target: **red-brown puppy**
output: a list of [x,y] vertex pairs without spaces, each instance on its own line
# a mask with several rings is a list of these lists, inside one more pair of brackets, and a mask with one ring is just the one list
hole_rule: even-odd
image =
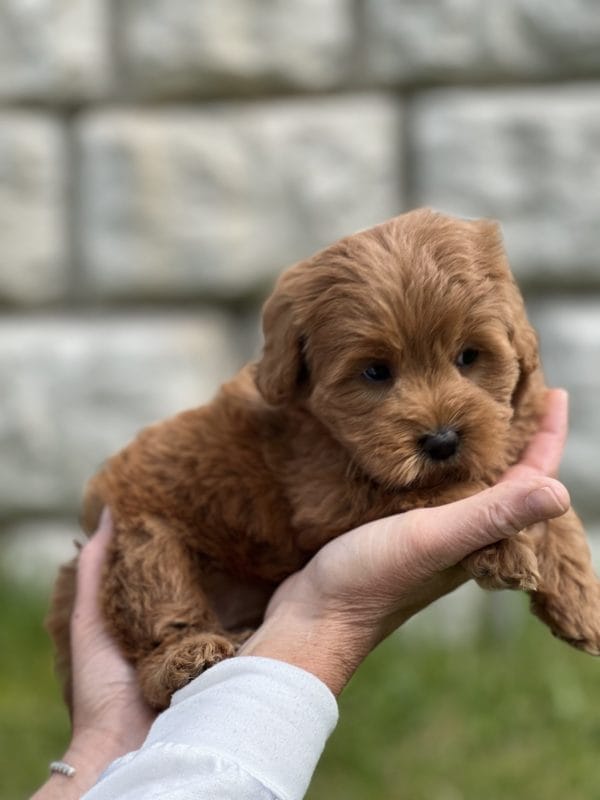
[[[302,565],[326,541],[369,520],[418,507],[438,505],[467,496],[493,483],[519,456],[537,425],[545,393],[535,337],[508,267],[497,226],[489,221],[464,221],[420,209],[344,239],[283,273],[264,309],[264,350],[261,360],[244,368],[209,404],[147,428],[90,481],[84,508],[84,527],[91,533],[104,503],[112,510],[115,527],[101,598],[109,628],[137,669],[145,697],[157,709],[168,705],[171,694],[211,664],[231,655],[260,619],[268,597],[279,582]],[[487,588],[520,588],[531,592],[533,609],[558,636],[591,653],[600,652],[600,595],[580,521],[573,512],[472,555],[464,563],[465,573]],[[68,622],[72,602],[74,565],[61,572],[50,622],[68,682]]]

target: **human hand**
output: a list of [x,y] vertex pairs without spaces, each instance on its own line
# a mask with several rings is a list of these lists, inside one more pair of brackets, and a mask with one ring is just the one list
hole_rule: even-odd
[[45,800],[78,798],[94,784],[101,773],[111,761],[141,745],[156,715],[145,703],[139,689],[134,669],[125,659],[105,628],[98,604],[99,587],[106,551],[112,532],[110,515],[106,509],[101,518],[98,529],[81,550],[78,563],[76,596],[71,623],[71,645],[73,684],[72,740],[63,759],[77,769],[73,779],[54,774],[31,800]]
[[564,486],[552,478],[557,472],[567,431],[567,395],[561,389],[548,392],[546,413],[538,431],[518,464],[510,468],[497,485],[468,498],[439,507],[415,510],[369,523],[333,540],[323,547],[303,569],[286,580],[275,592],[268,607],[263,624],[240,651],[240,655],[257,655],[278,658],[311,671],[338,694],[366,655],[385,637],[419,610],[464,582],[467,576],[459,563],[470,553],[516,533],[529,525],[563,514],[569,507],[569,496]]
[[155,715],[142,698],[134,668],[123,656],[115,642],[106,630],[98,604],[99,587],[106,550],[112,534],[112,523],[109,512],[105,508],[100,521],[99,528],[80,553],[77,577],[77,592],[71,624],[73,685],[73,734],[76,739],[85,732],[93,731],[113,740],[116,748],[124,752],[134,749],[143,741]]

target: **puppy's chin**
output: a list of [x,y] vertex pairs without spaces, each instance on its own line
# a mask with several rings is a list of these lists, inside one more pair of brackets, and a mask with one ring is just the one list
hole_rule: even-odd
[[497,429],[496,436],[482,436],[478,438],[472,433],[464,437],[456,454],[444,460],[437,461],[430,458],[417,448],[397,448],[391,452],[363,460],[362,467],[369,477],[388,491],[429,491],[466,483],[494,483],[509,466],[506,451],[506,436],[501,435],[501,431]]
[[484,477],[482,471],[464,463],[460,457],[456,456],[438,464],[429,462],[422,458],[419,467],[414,470],[414,478],[407,477],[406,483],[398,485],[398,488],[409,490],[434,490],[461,484],[481,481]]
[[437,464],[428,462],[424,457],[415,454],[404,459],[399,455],[399,462],[384,475],[379,470],[370,468],[373,465],[366,465],[366,471],[371,479],[388,491],[396,492],[404,491],[432,490],[468,482],[479,481],[483,477],[480,471],[470,468],[458,457],[453,457],[445,462]]

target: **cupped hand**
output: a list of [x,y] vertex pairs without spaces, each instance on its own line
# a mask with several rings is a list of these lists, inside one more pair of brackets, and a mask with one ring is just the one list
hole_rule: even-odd
[[100,582],[106,551],[112,532],[112,524],[109,512],[104,510],[98,529],[81,550],[77,575],[77,592],[71,623],[71,636],[73,683],[73,732],[75,737],[84,732],[93,731],[111,738],[123,752],[136,748],[141,744],[155,716],[142,697],[132,665],[125,660],[114,641],[107,632],[100,612],[98,600]]
[[282,659],[313,672],[338,694],[362,660],[377,643],[419,610],[464,582],[468,576],[459,564],[470,553],[516,533],[529,525],[563,514],[569,507],[569,496],[564,486],[552,478],[557,472],[567,430],[567,395],[561,390],[548,391],[547,410],[539,429],[519,463],[511,468],[497,485],[468,498],[439,507],[415,510],[369,523],[331,541],[318,552],[304,569],[290,577],[278,588],[268,607],[264,624],[242,649],[241,655],[264,655]]
[[142,699],[133,667],[124,659],[117,646],[106,631],[98,602],[100,581],[107,549],[112,533],[110,513],[104,511],[98,529],[81,550],[78,563],[76,595],[71,622],[71,652],[73,681],[72,708],[72,739],[62,759],[76,769],[73,778],[55,774],[37,791],[31,800],[73,800],[82,796],[96,781],[104,769],[116,758],[140,747],[156,715]]

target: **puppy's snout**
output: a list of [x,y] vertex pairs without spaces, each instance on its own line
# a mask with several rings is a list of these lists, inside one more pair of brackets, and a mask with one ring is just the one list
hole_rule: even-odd
[[430,458],[437,461],[443,461],[455,454],[458,448],[460,437],[457,431],[444,427],[435,432],[424,435],[419,441],[422,451]]

